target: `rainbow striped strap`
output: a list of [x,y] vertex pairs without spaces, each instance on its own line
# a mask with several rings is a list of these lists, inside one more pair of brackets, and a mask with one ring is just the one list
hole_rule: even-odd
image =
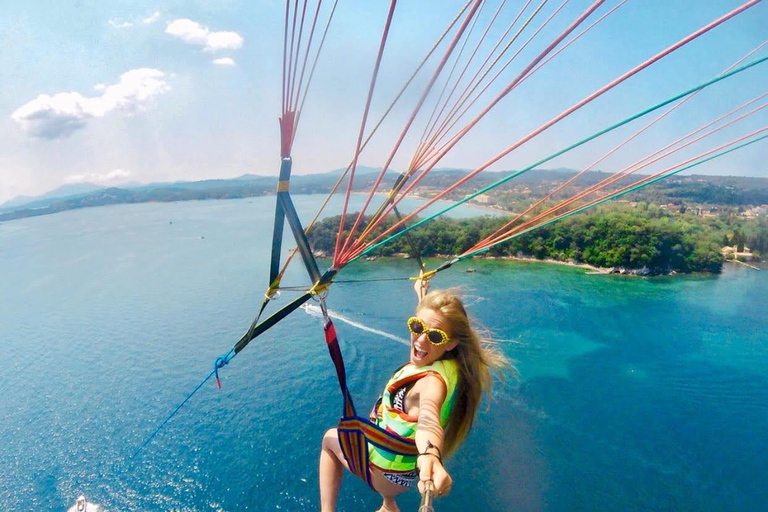
[[341,449],[350,470],[362,479],[372,488],[369,455],[369,442],[381,449],[399,455],[417,455],[418,451],[414,440],[401,437],[382,428],[368,420],[357,415],[349,390],[346,384],[346,374],[335,328],[330,318],[326,318],[324,329],[326,342],[337,373],[337,377],[344,399],[344,405],[343,416],[338,425],[337,431]]
[[408,455],[415,456],[419,453],[414,440],[403,438],[384,429],[359,416],[341,418],[337,430],[341,449],[350,470],[366,482],[372,489],[369,454],[369,443],[379,448],[398,455]]

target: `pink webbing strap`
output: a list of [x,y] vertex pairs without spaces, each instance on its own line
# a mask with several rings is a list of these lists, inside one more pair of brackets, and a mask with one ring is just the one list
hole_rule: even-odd
[[280,125],[281,143],[281,158],[285,158],[290,157],[291,153],[295,122],[295,111],[286,111],[279,120]]
[[331,358],[334,364],[340,388],[344,398],[344,404],[343,417],[349,417],[356,416],[355,408],[347,386],[345,366],[339,345],[335,327],[328,317],[324,327],[325,339],[329,352]]

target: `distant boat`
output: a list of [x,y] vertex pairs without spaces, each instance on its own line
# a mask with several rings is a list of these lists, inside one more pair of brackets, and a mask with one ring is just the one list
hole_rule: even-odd
[[467,268],[466,271],[468,273],[473,273],[477,271],[475,269],[470,267],[471,268]]
[[83,495],[80,495],[77,499],[75,505],[70,508],[67,512],[102,512],[99,506],[93,503],[89,503]]

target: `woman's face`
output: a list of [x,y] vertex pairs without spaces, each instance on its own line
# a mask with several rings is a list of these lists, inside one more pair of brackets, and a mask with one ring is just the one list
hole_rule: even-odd
[[[453,349],[457,345],[456,341],[452,340],[448,343],[440,346],[435,346],[428,340],[426,332],[419,335],[411,333],[411,343],[410,362],[417,367],[427,366],[433,363],[439,359],[448,351]],[[444,331],[450,336],[451,332],[442,314],[434,310],[425,308],[417,311],[415,316],[422,320],[426,325],[428,329],[439,329]]]

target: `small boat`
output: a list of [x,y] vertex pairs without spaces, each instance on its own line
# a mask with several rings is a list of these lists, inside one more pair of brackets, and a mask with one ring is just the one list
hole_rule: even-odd
[[95,504],[88,502],[84,496],[85,495],[80,495],[77,499],[75,505],[70,508],[67,512],[102,512],[99,506]]
[[471,268],[467,268],[466,271],[468,273],[475,273],[476,271],[475,269],[470,267]]

